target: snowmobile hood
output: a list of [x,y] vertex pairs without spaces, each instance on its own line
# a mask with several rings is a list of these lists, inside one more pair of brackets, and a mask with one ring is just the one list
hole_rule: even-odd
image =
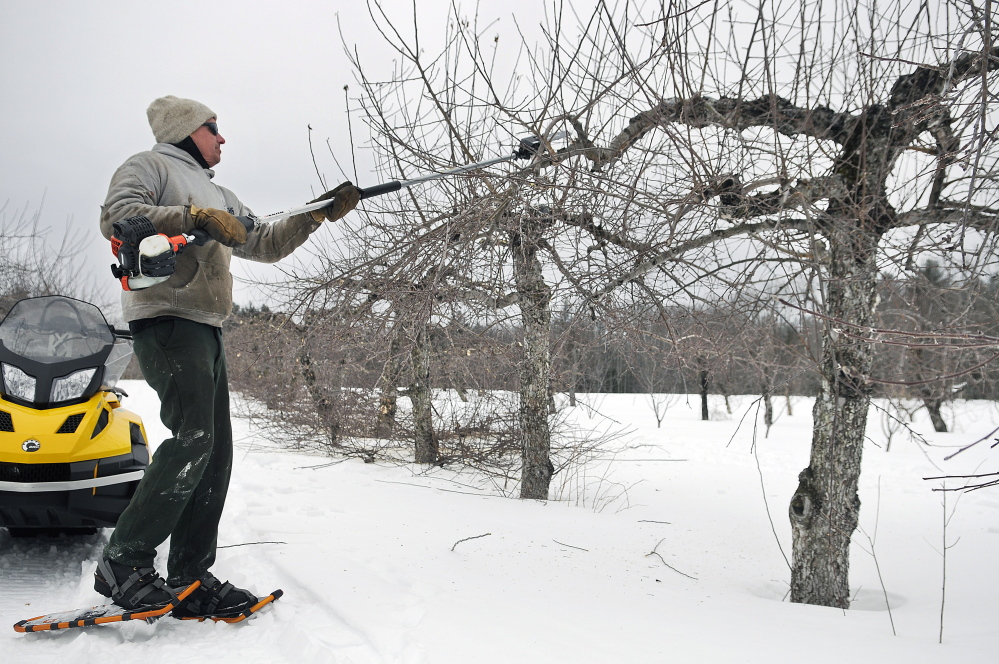
[[114,393],[101,391],[85,403],[40,410],[25,406],[0,398],[0,463],[38,464],[43,463],[69,463],[126,454],[131,452],[131,436],[127,414],[138,418],[122,408]]

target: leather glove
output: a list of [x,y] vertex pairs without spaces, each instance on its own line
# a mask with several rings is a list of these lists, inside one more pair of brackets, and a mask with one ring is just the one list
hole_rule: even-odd
[[350,181],[346,181],[332,190],[327,192],[310,203],[325,200],[331,200],[330,205],[321,209],[309,212],[317,223],[323,221],[324,218],[332,222],[341,218],[355,208],[360,199],[359,192]]
[[232,247],[244,244],[247,239],[247,231],[245,225],[234,216],[225,211],[212,208],[200,208],[190,205],[189,212],[196,228],[205,230],[212,238],[224,245]]

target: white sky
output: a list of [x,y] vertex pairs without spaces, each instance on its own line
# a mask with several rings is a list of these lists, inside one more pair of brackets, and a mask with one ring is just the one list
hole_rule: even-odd
[[[41,209],[41,227],[49,229],[51,245],[71,227],[79,232],[81,260],[96,282],[108,288],[108,300],[116,300],[109,247],[97,229],[99,210],[114,170],[130,155],[150,148],[154,142],[144,111],[152,99],[168,94],[198,99],[216,111],[226,143],[216,177],[260,215],[305,203],[316,195],[319,184],[309,152],[307,126],[311,124],[319,167],[334,184],[341,179],[324,142],[329,139],[342,164],[350,163],[344,84],[358,92],[337,27],[338,16],[347,42],[358,44],[373,68],[384,62],[379,74],[391,72],[391,56],[374,30],[364,0],[205,1],[191,0],[0,0],[0,206],[4,220]],[[517,39],[514,10],[519,24],[536,26],[541,20],[544,2],[516,0],[479,7],[479,25],[500,19],[489,29]],[[440,50],[439,28],[447,19],[448,0],[418,0],[421,31],[428,53]],[[393,15],[411,27],[412,0],[383,0]],[[254,296],[237,286],[237,303],[252,300]],[[234,260],[234,271],[238,276],[245,267],[264,268]],[[357,184],[368,187],[376,182],[362,173]],[[362,126],[355,121],[355,140]]]

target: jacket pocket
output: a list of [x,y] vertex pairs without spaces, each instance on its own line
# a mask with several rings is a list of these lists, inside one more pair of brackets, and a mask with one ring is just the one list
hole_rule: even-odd
[[195,277],[199,270],[199,261],[192,256],[185,260],[183,256],[179,256],[176,263],[174,274],[170,276],[166,283],[167,286],[174,289],[180,289],[186,287]]
[[182,286],[175,287],[174,292],[176,306],[182,310],[190,310],[216,314],[227,315],[231,306],[232,280],[228,265],[219,262],[199,260],[195,262],[195,268],[193,273]]

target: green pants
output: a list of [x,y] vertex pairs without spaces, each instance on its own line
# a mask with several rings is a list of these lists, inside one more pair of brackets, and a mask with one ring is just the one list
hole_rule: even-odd
[[105,550],[105,558],[131,566],[153,566],[157,546],[170,537],[167,583],[174,586],[186,585],[203,575],[215,561],[218,527],[227,493],[233,456],[226,363],[220,328],[181,319],[160,320],[134,334],[134,350],[144,377],[161,399],[161,420],[174,434],[157,448],[132,500],[121,516]]

